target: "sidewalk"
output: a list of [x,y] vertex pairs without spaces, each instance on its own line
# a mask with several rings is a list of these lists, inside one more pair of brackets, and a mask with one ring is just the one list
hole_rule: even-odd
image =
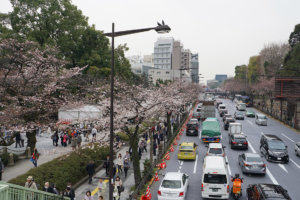
[[[72,152],[71,144],[66,147],[61,146],[60,142],[57,147],[53,145],[52,139],[47,135],[43,135],[45,136],[37,136],[37,141],[36,146],[40,154],[40,156],[38,160],[38,166],[42,164],[46,163],[56,158],[69,153]],[[33,163],[29,159],[23,159],[16,162],[14,166],[9,167],[5,167],[4,172],[2,175],[2,180],[7,182],[8,181],[16,177],[25,173],[34,167]],[[84,138],[81,145],[85,145],[89,142],[84,142]],[[22,149],[20,148],[15,148],[15,144],[15,143],[10,146],[16,149]],[[27,141],[24,142],[24,146],[27,146]],[[92,135],[90,135],[90,142],[92,138]],[[96,137],[99,138],[99,132]],[[24,184],[25,182],[27,180],[24,180]]]
[[[78,188],[77,188],[75,192],[76,194],[76,200],[83,200],[86,192],[91,190],[93,197],[93,199],[96,200],[98,199],[98,188],[97,188],[99,177],[106,177],[105,170],[106,169],[101,169],[100,171],[95,174],[93,179],[92,184],[88,184],[88,180]],[[121,194],[120,200],[125,200],[129,198],[129,194],[133,191],[130,191],[131,187],[134,186],[135,181],[134,180],[134,175],[133,170],[132,163],[131,161],[131,165],[128,171],[127,177],[125,180],[125,176],[124,171],[120,176],[120,177],[123,183],[124,188],[126,189]],[[141,172],[143,171],[144,167],[144,162],[145,160],[150,158],[150,140],[148,140],[147,145],[147,152],[143,152],[140,162],[140,166]],[[106,184],[106,188],[105,195],[103,196],[105,200],[110,198],[109,197],[109,186],[108,179],[105,180]],[[121,153],[123,157],[129,148],[129,146],[123,146],[117,153],[117,154]],[[156,158],[154,155],[154,159]],[[114,163],[116,160],[115,158]]]

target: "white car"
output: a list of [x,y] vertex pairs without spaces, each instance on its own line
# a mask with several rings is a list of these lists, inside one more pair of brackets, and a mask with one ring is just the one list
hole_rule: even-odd
[[297,156],[300,156],[300,142],[299,142],[295,144],[295,152]]
[[224,158],[225,154],[224,149],[226,147],[221,144],[223,143],[209,143],[208,148],[206,155],[207,156],[223,156]]
[[158,200],[184,200],[186,196],[189,181],[189,177],[187,174],[175,172],[167,172],[164,177],[157,193]]

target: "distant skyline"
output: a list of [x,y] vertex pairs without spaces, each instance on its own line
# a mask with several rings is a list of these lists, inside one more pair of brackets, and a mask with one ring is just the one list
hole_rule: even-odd
[[[111,32],[111,23],[114,22],[116,31],[140,28],[153,27],[162,20],[171,27],[172,31],[170,33],[161,35],[153,31],[116,38],[116,44],[122,44],[126,43],[130,50],[126,54],[127,56],[136,55],[147,55],[153,53],[154,43],[158,37],[171,37],[182,42],[185,49],[190,49],[192,53],[199,53],[199,73],[203,74],[205,80],[214,79],[215,74],[226,74],[229,76],[234,76],[234,67],[237,65],[248,64],[249,58],[254,55],[258,55],[265,44],[274,43],[282,43],[287,41],[296,24],[300,23],[300,0],[294,0],[285,1],[281,0],[208,0],[210,1],[196,0],[183,1],[177,0],[153,0],[149,1],[137,0],[114,0],[108,1],[86,0],[75,0],[71,1],[89,18],[89,24],[95,24],[97,29],[106,32]],[[0,12],[6,13],[12,10],[9,0],[0,0]]]

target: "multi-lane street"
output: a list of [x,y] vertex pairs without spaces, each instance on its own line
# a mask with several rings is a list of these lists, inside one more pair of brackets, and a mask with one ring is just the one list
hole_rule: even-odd
[[[224,130],[222,120],[217,113],[217,116],[221,126],[222,138],[221,140],[222,144],[226,146],[225,151],[228,162],[228,171],[230,175],[234,176],[234,174],[239,173],[244,178],[243,189],[243,197],[240,199],[247,199],[246,194],[246,188],[248,184],[259,183],[268,183],[279,184],[289,191],[288,192],[292,199],[300,199],[299,183],[300,177],[300,157],[295,156],[294,146],[300,139],[300,134],[277,121],[272,119],[268,119],[268,126],[259,126],[255,124],[254,118],[245,117],[245,120],[238,120],[236,121],[242,124],[244,134],[247,136],[249,146],[248,150],[232,150],[230,147],[228,137],[228,132]],[[260,148],[260,139],[263,134],[274,134],[281,138],[288,147],[290,162],[286,164],[273,163],[269,162],[264,158],[263,159],[267,166],[267,172],[265,176],[257,175],[247,175],[243,174],[238,163],[238,155],[245,152],[249,152],[260,153],[259,146]],[[187,193],[186,199],[202,199],[201,194],[201,189],[202,167],[204,158],[207,148],[200,140],[201,134],[197,137],[187,136],[184,133],[179,142],[179,143],[186,142],[196,142],[198,145],[198,154],[196,161],[179,161],[177,158],[178,146],[175,146],[175,151],[171,155],[171,159],[167,163],[167,168],[163,170],[160,170],[160,174],[164,174],[167,172],[181,172],[189,175],[189,187]],[[220,99],[227,107],[229,114],[234,114],[236,104],[227,99]],[[152,197],[155,200],[157,199],[157,190],[163,178],[164,177],[160,176],[160,181],[154,182],[151,188]],[[260,112],[252,108],[256,112]]]

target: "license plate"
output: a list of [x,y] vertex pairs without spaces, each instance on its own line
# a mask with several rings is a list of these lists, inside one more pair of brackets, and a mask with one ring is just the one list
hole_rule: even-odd
[[276,158],[279,160],[281,160],[281,158]]
[[242,146],[242,144],[238,144],[238,146]]
[[184,155],[188,155],[188,153],[184,153]]
[[218,189],[217,188],[213,188],[212,191],[213,192],[218,192]]

